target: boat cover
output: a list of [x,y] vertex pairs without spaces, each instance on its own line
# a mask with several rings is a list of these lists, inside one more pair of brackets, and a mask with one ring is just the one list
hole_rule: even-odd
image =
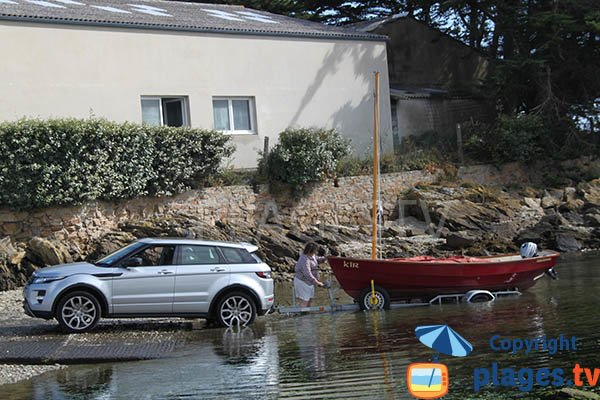
[[429,262],[444,262],[467,263],[472,263],[493,262],[490,259],[473,257],[463,256],[438,257],[428,256],[414,256],[416,257],[404,258],[394,258],[390,260],[397,261],[406,261]]

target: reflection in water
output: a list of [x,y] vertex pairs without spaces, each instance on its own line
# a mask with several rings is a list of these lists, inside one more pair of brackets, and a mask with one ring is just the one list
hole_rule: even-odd
[[[409,363],[430,361],[434,353],[419,343],[414,334],[415,326],[447,323],[473,344],[475,350],[466,358],[445,357],[441,361],[449,367],[450,389],[447,399],[476,399],[536,398],[534,394],[486,387],[478,396],[473,392],[473,370],[497,362],[501,367],[522,368],[560,367],[567,371],[577,362],[585,366],[598,366],[600,361],[597,355],[600,349],[600,322],[596,317],[600,302],[600,257],[560,265],[561,279],[556,282],[544,279],[519,298],[503,299],[490,303],[447,305],[395,310],[376,313],[346,313],[307,315],[289,318],[275,316],[259,319],[252,327],[190,331],[183,349],[171,357],[158,360],[107,365],[74,367],[35,378],[28,382],[2,387],[0,398],[21,399],[214,399],[273,399],[277,398],[300,399],[324,398],[409,399],[405,384],[406,369]],[[560,353],[550,356],[546,350],[518,356],[490,350],[489,338],[496,334],[509,337],[531,338],[541,336],[555,337],[562,334],[579,337],[577,353]]]
[[73,395],[69,398],[77,399],[100,398],[107,393],[112,392],[111,388],[113,368],[102,365],[85,369],[85,373],[81,373],[77,368],[66,369],[58,372],[54,380],[43,381],[33,387],[33,399],[43,399],[64,398],[66,394]]
[[309,378],[317,378],[325,376],[326,370],[326,360],[325,347],[327,343],[326,332],[319,332],[318,320],[312,317],[304,318],[296,318],[291,321],[294,325],[295,335],[300,357],[303,361]]

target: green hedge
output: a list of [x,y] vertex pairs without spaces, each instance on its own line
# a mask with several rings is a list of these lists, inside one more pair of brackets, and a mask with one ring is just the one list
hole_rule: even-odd
[[259,163],[259,171],[263,178],[271,184],[291,186],[296,193],[302,190],[308,183],[321,181],[327,177],[335,175],[336,170],[339,160],[351,152],[349,141],[343,138],[334,130],[310,128],[288,129],[280,134],[279,141],[268,154],[263,155]]
[[0,205],[18,208],[33,208],[64,204],[77,204],[95,199],[108,200],[121,199],[147,195],[157,196],[174,194],[195,187],[211,175],[217,172],[223,158],[232,155],[233,149],[228,137],[217,132],[188,128],[154,127],[129,123],[115,123],[100,119],[75,120],[71,119],[36,120],[25,119],[19,121],[0,124]]

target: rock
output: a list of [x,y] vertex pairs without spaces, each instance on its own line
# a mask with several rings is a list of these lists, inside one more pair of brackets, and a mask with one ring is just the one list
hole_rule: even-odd
[[584,218],[585,223],[590,226],[595,227],[600,227],[600,213],[598,214],[586,214]]
[[543,399],[553,400],[560,399],[583,400],[600,400],[600,395],[595,393],[578,389],[572,388],[561,388],[561,389],[553,391],[547,393],[542,396]]
[[557,228],[558,227],[568,225],[568,221],[559,213],[555,213],[557,214],[551,214],[546,216],[541,219],[539,223],[542,224],[546,224],[546,223],[553,227]]
[[404,229],[397,225],[393,225],[389,227],[383,232],[383,237],[388,237],[386,238],[393,237],[403,237],[407,236],[407,234],[406,229]]
[[567,252],[580,250],[582,247],[581,243],[573,236],[568,234],[558,234],[555,239],[556,243],[556,250]]
[[569,224],[574,225],[584,225],[584,216],[577,212],[569,211],[562,214],[564,218],[568,221]]
[[9,259],[10,264],[15,265],[20,265],[25,258],[26,256],[26,252],[24,251],[16,251]]
[[72,262],[72,258],[65,246],[57,242],[55,242],[39,237],[35,237],[30,240],[28,244],[26,257],[35,264],[40,265],[54,265]]
[[450,230],[447,228],[444,227],[437,232],[440,238],[448,238],[446,237],[450,234]]
[[573,187],[566,187],[564,190],[564,194],[563,201],[567,201],[570,199],[576,198],[577,194],[577,188]]
[[558,207],[561,203],[561,201],[564,195],[562,191],[554,189],[545,190],[543,196],[541,200],[541,207],[545,209],[549,208]]
[[290,230],[292,231],[287,232],[286,236],[291,239],[299,242],[306,243],[313,240],[308,236],[302,233],[298,232],[294,230]]
[[419,227],[413,226],[409,226],[411,227],[406,228],[405,233],[406,231],[406,237],[421,236],[425,235],[426,233],[425,229]]
[[477,238],[465,231],[459,231],[461,232],[449,233],[446,238],[446,242],[447,246],[454,249],[458,249],[470,247],[476,242]]
[[457,199],[440,202],[431,209],[431,219],[435,222],[443,220],[445,225],[452,231],[468,230],[473,231],[486,230],[490,223],[497,222],[501,216],[499,212],[495,207],[477,203],[463,199]]
[[579,211],[583,206],[585,204],[583,200],[579,199],[571,199],[564,203],[559,206],[559,211],[562,212],[569,212],[567,211],[579,212]]
[[11,257],[17,252],[17,250],[13,244],[11,238],[7,236],[1,239],[0,240],[0,254],[3,254],[10,258]]
[[600,206],[597,206],[591,203],[584,203],[584,204],[581,210],[584,214],[600,214]]
[[595,180],[591,181],[584,184],[580,185],[579,189],[582,191],[585,202],[600,207],[600,178]]
[[265,254],[269,254],[280,258],[285,257],[293,259],[297,258],[299,251],[301,251],[303,246],[297,242],[293,241],[286,237],[281,227],[274,225],[265,225],[259,229],[257,237],[264,249]]
[[547,246],[555,247],[554,236],[560,227],[568,226],[568,221],[558,213],[544,216],[538,223],[521,231],[515,238],[515,243],[522,243],[528,241],[530,241]]
[[365,235],[371,235],[371,231],[366,227],[364,226],[360,226],[358,230],[358,233]]
[[132,242],[136,239],[131,233],[116,231],[112,231],[103,235],[92,244],[93,251],[86,257],[87,260],[94,261],[98,260],[110,254]]
[[578,190],[573,187],[567,187],[564,191],[563,203],[559,207],[559,211],[563,212],[572,211],[577,211],[582,208],[585,202],[582,199],[578,198]]
[[541,207],[541,199],[537,198],[526,197],[523,199],[525,204],[529,207],[533,209],[540,209]]

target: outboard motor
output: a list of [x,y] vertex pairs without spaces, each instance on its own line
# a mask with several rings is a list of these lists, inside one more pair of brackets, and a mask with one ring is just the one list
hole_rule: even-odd
[[532,242],[526,242],[521,245],[520,250],[520,254],[522,258],[529,258],[536,257],[538,254],[538,249],[536,244]]

